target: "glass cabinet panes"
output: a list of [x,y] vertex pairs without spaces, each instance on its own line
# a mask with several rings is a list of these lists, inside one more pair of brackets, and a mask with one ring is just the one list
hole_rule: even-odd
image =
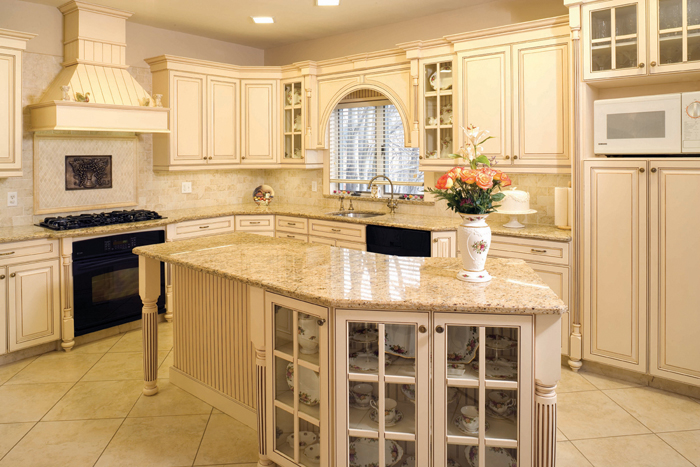
[[612,67],[612,50],[611,46],[612,42],[611,30],[612,20],[612,11],[608,9],[591,12],[591,34],[592,42],[591,46],[592,54],[592,70],[597,71],[610,70]]
[[423,94],[424,98],[423,109],[423,126],[424,130],[423,143],[423,158],[428,159],[444,159],[454,152],[453,137],[454,120],[453,115],[453,68],[452,61],[424,64],[423,83]]
[[661,66],[700,60],[700,0],[656,0],[656,15],[657,23],[650,26],[659,32],[655,38],[657,42],[655,50],[652,50],[652,59],[656,59],[657,63],[652,63],[652,66],[656,65]]
[[302,82],[291,82],[284,84],[284,115],[283,119],[284,135],[284,160],[292,161],[304,158],[303,144],[302,144],[304,121],[302,109],[303,105]]
[[640,55],[638,20],[638,8],[636,4],[590,11],[590,27],[589,38],[590,56],[589,71],[593,73],[613,70],[638,68],[640,60]]

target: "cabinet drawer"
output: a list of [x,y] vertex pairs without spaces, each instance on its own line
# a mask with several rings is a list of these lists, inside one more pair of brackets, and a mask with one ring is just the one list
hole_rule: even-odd
[[366,243],[355,242],[351,242],[339,240],[336,241],[336,246],[338,247],[355,250],[362,251],[367,251],[367,247]]
[[274,215],[264,215],[260,216],[252,215],[245,215],[243,216],[236,216],[236,231],[274,231]]
[[351,241],[355,242],[366,243],[366,234],[364,225],[357,224],[343,223],[328,221],[315,220],[311,219],[309,227],[309,234],[317,236],[330,237],[339,240]]
[[58,240],[43,240],[37,240],[0,244],[0,265],[8,265],[33,261],[48,259],[58,258],[59,255]]
[[308,220],[304,218],[291,217],[281,216],[276,216],[276,230],[280,231],[297,233],[302,234],[308,234]]
[[322,237],[314,236],[309,236],[309,243],[316,244],[322,244],[332,246],[336,246],[336,240],[331,238]]
[[198,237],[215,234],[220,234],[235,231],[234,216],[228,216],[210,219],[202,219],[182,222],[174,225],[170,228],[168,234],[173,236],[168,240],[178,240],[188,238]]
[[535,240],[512,237],[494,236],[489,251],[489,255],[494,257],[522,259],[528,261],[561,265],[569,265],[568,243],[556,242],[540,240]]
[[300,241],[306,243],[308,242],[308,237],[307,235],[291,233],[283,232],[276,232],[276,237],[279,238],[285,238],[287,239]]

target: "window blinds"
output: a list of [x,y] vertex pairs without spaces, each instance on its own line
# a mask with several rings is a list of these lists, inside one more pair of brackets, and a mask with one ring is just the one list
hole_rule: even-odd
[[[419,171],[419,149],[404,147],[404,134],[402,122],[397,110],[393,105],[357,107],[340,107],[334,110],[330,123],[330,155],[331,183],[344,184],[340,189],[367,191],[370,179],[377,175],[386,175],[395,183],[397,193],[419,194],[423,192],[423,173]],[[377,180],[383,184],[388,182]]]

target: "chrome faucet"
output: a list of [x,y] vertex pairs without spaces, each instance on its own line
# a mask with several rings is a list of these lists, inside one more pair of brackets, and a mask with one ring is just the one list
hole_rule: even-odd
[[375,180],[379,178],[383,178],[387,180],[390,184],[391,188],[391,199],[387,203],[388,208],[390,209],[390,213],[394,214],[398,206],[398,200],[394,200],[394,190],[393,183],[387,176],[383,175],[377,175],[370,180],[368,187],[370,191]]

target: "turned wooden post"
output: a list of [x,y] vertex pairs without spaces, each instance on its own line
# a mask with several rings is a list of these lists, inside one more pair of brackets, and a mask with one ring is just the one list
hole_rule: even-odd
[[155,395],[158,391],[157,383],[158,367],[158,310],[157,303],[160,293],[160,261],[139,255],[139,292],[143,303],[142,316],[144,384],[143,394],[147,396]]
[[533,467],[554,467],[556,462],[556,449],[557,397],[555,389],[561,377],[561,347],[561,315],[537,315],[535,322],[535,422],[533,461]]
[[62,349],[67,352],[71,351],[75,344],[73,302],[73,285],[72,262],[72,238],[64,238],[60,240],[61,266],[60,272],[62,320],[61,333],[62,340],[61,345]]

